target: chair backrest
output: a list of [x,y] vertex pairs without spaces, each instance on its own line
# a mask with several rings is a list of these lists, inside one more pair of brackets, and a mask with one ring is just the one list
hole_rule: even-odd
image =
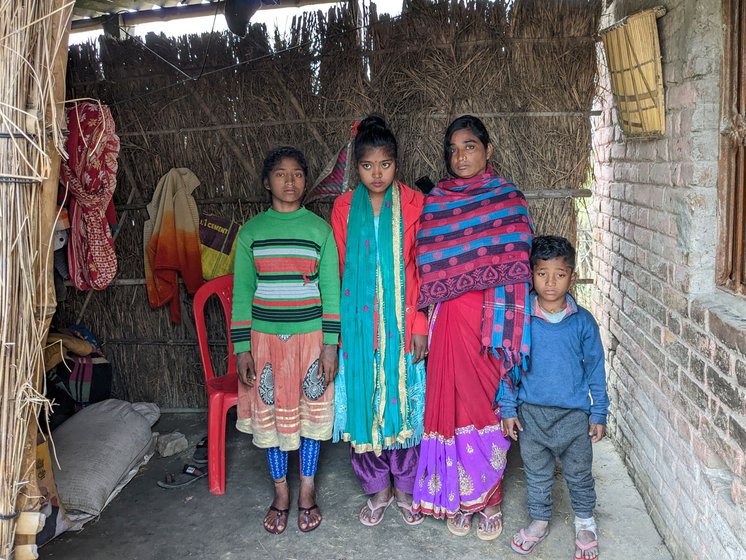
[[230,334],[231,317],[233,293],[233,275],[225,275],[206,282],[196,292],[193,303],[194,315],[196,329],[203,368],[206,380],[213,379],[215,375],[210,355],[204,312],[206,303],[212,295],[218,296],[224,312],[226,323],[228,362],[227,374],[233,374],[237,372],[233,345]]

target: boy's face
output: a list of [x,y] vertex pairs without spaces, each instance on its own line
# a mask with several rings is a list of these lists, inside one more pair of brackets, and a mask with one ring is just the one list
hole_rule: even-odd
[[576,274],[566,263],[564,257],[558,257],[547,260],[536,259],[533,269],[533,282],[539,304],[545,311],[554,313],[562,310],[565,305],[565,296],[575,282]]

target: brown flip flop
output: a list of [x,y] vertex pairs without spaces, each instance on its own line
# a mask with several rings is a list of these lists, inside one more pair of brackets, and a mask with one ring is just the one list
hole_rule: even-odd
[[[298,518],[298,522],[297,522],[299,530],[303,532],[309,532],[315,530],[321,523],[323,519],[320,514],[321,514],[320,510],[317,504],[314,504],[308,508],[301,508],[299,505]],[[313,510],[317,510],[320,516],[318,521],[315,525],[311,525],[311,513]],[[301,524],[302,522],[306,524],[306,529],[302,528]]]
[[[281,534],[287,528],[287,524],[289,509],[280,509],[271,504],[264,519],[263,526],[267,532],[274,534]],[[266,523],[267,518],[272,512],[276,513],[273,527],[269,529]],[[284,519],[284,523],[281,528],[279,521],[283,521]]]

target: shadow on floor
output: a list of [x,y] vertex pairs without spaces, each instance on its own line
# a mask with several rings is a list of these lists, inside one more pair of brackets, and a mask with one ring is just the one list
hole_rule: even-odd
[[[176,457],[161,458],[156,455],[105,510],[79,533],[65,533],[39,550],[41,559],[70,560],[177,560],[185,558],[238,559],[357,559],[376,560],[520,558],[509,546],[511,536],[527,521],[525,502],[526,492],[520,456],[516,447],[511,449],[504,485],[505,532],[493,542],[481,542],[473,533],[460,539],[449,534],[443,522],[429,518],[420,526],[407,528],[394,506],[388,509],[381,525],[371,529],[360,524],[357,515],[366,500],[350,467],[347,444],[322,443],[317,489],[324,520],[318,529],[305,535],[297,529],[297,454],[290,454],[290,485],[296,495],[291,508],[288,529],[280,536],[271,535],[262,529],[262,519],[271,500],[272,485],[266,466],[264,452],[251,444],[251,437],[237,432],[230,417],[227,438],[227,483],[225,496],[210,495],[206,479],[182,489],[166,490],[155,485],[168,472],[179,472],[184,463],[189,463],[194,445],[206,432],[206,414],[164,414],[153,429],[162,433],[178,430],[185,434],[193,447]],[[672,559],[655,528],[612,443],[606,439],[595,446],[594,470],[598,495],[597,518],[602,560],[668,560]],[[554,490],[554,515],[549,536],[530,557],[534,560],[573,559],[573,517],[564,481],[558,478]]]

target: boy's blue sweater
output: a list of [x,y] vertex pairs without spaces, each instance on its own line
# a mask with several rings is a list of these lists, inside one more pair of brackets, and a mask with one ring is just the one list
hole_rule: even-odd
[[[531,348],[529,369],[518,381],[516,394],[504,379],[502,383],[503,392],[499,401],[503,418],[517,417],[517,406],[523,403],[572,409],[581,409],[590,414],[590,422],[596,424],[606,424],[609,402],[606,390],[606,384],[603,349],[597,324],[590,312],[575,303],[574,299],[568,294],[568,314],[558,323],[551,323],[533,313],[531,319]],[[532,311],[536,306],[535,297],[532,293]]]

